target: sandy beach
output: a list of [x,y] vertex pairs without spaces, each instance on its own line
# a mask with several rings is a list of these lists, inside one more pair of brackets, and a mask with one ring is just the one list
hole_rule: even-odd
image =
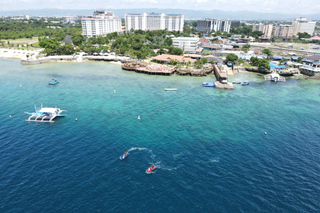
[[27,59],[27,55],[29,55],[29,58],[35,58],[35,56],[39,54],[39,53],[42,49],[37,50],[39,51],[29,50],[22,50],[16,49],[0,48],[0,58],[7,58],[18,59],[25,60]]

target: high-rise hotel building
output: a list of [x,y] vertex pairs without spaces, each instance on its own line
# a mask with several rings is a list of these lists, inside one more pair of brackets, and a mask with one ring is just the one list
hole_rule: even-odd
[[303,33],[305,32],[311,35],[313,35],[315,28],[316,22],[311,21],[311,20],[304,17],[299,17],[301,18],[297,18],[292,21],[293,29],[293,35],[295,36],[299,33]]
[[114,13],[110,11],[95,11],[92,17],[86,17],[81,19],[82,27],[82,34],[83,36],[92,37],[105,36],[109,33],[116,32],[121,32],[122,28],[121,27],[121,20],[120,18],[116,18],[114,17]]
[[180,14],[181,15],[167,15],[164,13],[145,13],[141,14],[125,14],[126,31],[130,31],[131,29],[136,30],[145,30],[143,31],[151,30],[149,31],[156,30],[165,30],[165,29],[169,31],[183,31],[184,21],[184,15]]
[[[207,19],[197,21],[197,31],[205,33],[210,33],[213,29],[216,33],[218,31],[225,32],[229,33],[231,28],[232,21],[228,20],[211,19],[207,18]],[[240,21],[239,24],[240,26]]]

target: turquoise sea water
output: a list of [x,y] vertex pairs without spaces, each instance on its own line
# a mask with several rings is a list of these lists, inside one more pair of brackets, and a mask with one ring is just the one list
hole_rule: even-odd
[[[235,90],[222,90],[202,87],[202,81],[215,81],[214,76],[200,77],[174,76],[154,76],[121,70],[120,65],[105,63],[68,63],[22,66],[19,60],[0,59],[0,192],[0,212],[111,212],[120,211],[145,212],[320,212],[320,124],[320,101],[319,80],[288,79],[286,83],[264,82],[263,75],[242,73],[229,79],[250,80],[250,86],[235,85]],[[39,106],[42,102],[45,107],[58,107],[67,111],[68,117],[58,119],[53,123],[30,123],[25,121],[29,116],[23,112],[33,112],[35,104]],[[144,172],[152,163],[159,167],[150,176]],[[131,155],[123,162],[118,158],[127,149]],[[47,85],[51,78],[56,78],[61,82],[55,86]],[[165,87],[179,88],[177,92],[164,92]]]

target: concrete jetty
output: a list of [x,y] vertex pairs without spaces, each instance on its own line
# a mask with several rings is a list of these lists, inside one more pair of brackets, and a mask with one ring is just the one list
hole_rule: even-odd
[[213,64],[214,72],[214,73],[216,77],[217,81],[215,82],[216,88],[227,89],[232,89],[234,88],[232,83],[228,83],[228,77],[227,73],[221,71],[219,67],[220,66],[214,65]]

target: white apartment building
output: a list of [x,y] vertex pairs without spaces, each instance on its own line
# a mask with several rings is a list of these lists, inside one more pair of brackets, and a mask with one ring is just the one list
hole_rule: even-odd
[[293,26],[291,25],[280,25],[276,27],[275,28],[273,34],[276,37],[284,38],[288,38],[292,37],[293,30],[292,32]]
[[180,14],[181,15],[167,15],[164,13],[145,13],[141,14],[125,14],[126,31],[130,31],[131,29],[136,30],[145,30],[143,31],[152,30],[163,30],[167,29],[169,31],[183,31],[184,21],[184,15]]
[[254,24],[253,27],[253,31],[252,29],[253,33],[255,31],[262,31],[264,33],[263,37],[265,37],[270,38],[272,35],[273,25],[271,24],[264,24],[260,23],[258,24]]
[[213,29],[216,33],[218,31],[225,32],[229,33],[231,28],[231,21],[229,20],[208,19],[203,19],[205,20],[198,20],[197,23],[197,31],[205,33],[210,33]]
[[308,19],[304,17],[299,17],[301,18],[297,18],[292,21],[293,29],[293,36],[295,36],[299,33],[303,33],[305,32],[311,35],[313,35],[315,28],[316,22],[312,22],[311,19]]
[[81,19],[82,27],[82,35],[89,37],[92,37],[105,36],[109,33],[116,32],[121,32],[122,28],[121,24],[121,20],[120,18],[116,18],[114,17],[114,13],[110,11],[95,11],[93,15],[93,17],[86,17]]
[[201,43],[199,38],[195,37],[179,37],[177,38],[172,38],[173,43],[173,47],[177,47],[182,49],[183,51],[190,52],[195,52],[199,47]]

